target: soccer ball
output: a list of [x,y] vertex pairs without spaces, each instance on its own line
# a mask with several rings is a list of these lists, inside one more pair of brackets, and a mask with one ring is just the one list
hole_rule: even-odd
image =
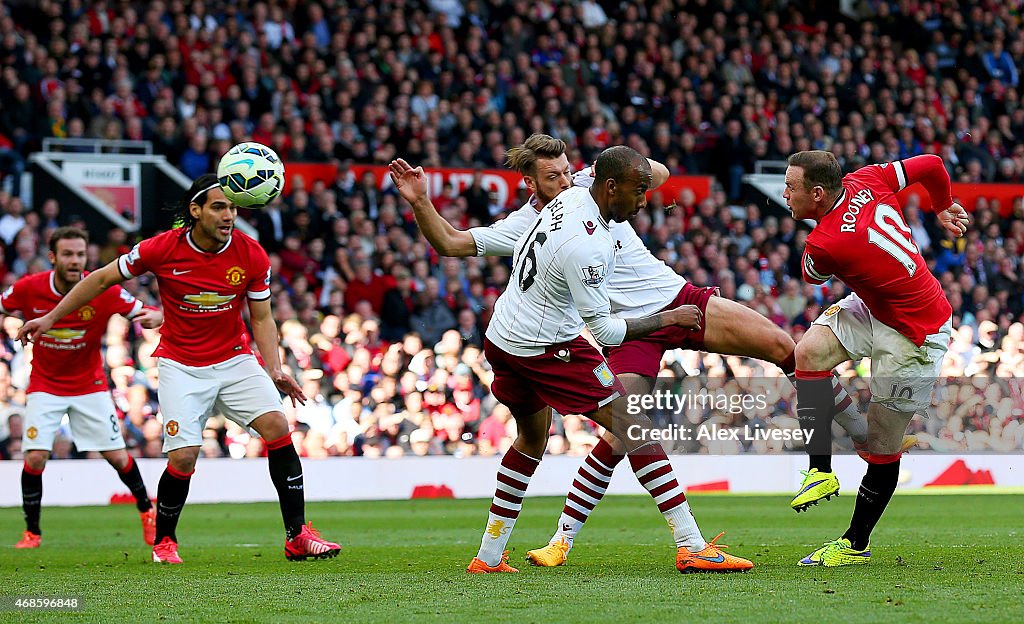
[[259,208],[268,204],[280,195],[284,185],[284,164],[272,148],[255,142],[242,142],[229,149],[220,160],[217,170],[218,181],[226,197],[239,207]]

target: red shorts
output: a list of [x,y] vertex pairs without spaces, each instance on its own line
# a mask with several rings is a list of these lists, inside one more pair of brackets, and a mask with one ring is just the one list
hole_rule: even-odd
[[490,389],[498,400],[509,408],[513,415],[518,417],[531,415],[548,406],[563,414],[587,414],[625,394],[625,389],[616,377],[600,352],[580,336],[571,341],[552,345],[541,355],[527,357],[511,355],[485,339],[483,351],[495,374]]
[[[632,373],[647,377],[656,377],[659,373],[662,356],[666,350],[679,348],[691,350],[704,350],[705,321],[699,330],[690,330],[675,326],[661,329],[645,337],[624,342],[618,346],[608,348],[606,352],[610,367],[618,374]],[[670,304],[662,310],[668,310],[683,305],[697,305],[705,317],[708,300],[719,292],[718,287],[697,287],[687,282]]]

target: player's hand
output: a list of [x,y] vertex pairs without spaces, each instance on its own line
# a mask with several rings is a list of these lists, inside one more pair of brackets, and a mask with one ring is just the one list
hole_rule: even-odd
[[161,309],[145,308],[131,320],[138,322],[144,329],[155,329],[161,326],[163,322],[163,315]]
[[969,216],[966,210],[959,204],[955,202],[948,208],[936,214],[937,218],[944,229],[958,237],[964,235],[970,222]]
[[694,305],[681,305],[674,310],[675,322],[674,324],[687,329],[698,331],[703,327],[704,323],[703,314],[698,306]]
[[403,159],[399,158],[389,163],[389,170],[390,176],[401,196],[410,203],[426,198],[428,193],[427,178],[421,166],[414,168]]
[[37,338],[46,332],[52,327],[53,323],[47,315],[39,318],[30,320],[24,323],[19,330],[16,338],[23,346],[30,342],[35,342]]
[[278,390],[290,397],[292,402],[293,408],[299,404],[305,405],[307,398],[301,388],[293,378],[289,375],[280,370],[270,372],[271,378]]

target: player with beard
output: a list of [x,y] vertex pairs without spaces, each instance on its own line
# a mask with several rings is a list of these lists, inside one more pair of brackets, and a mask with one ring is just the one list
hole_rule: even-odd
[[653,180],[649,162],[629,147],[616,147],[603,151],[595,164],[595,181],[591,188],[570,188],[543,208],[529,231],[519,240],[514,254],[512,280],[495,304],[495,312],[487,328],[484,351],[494,373],[490,391],[509,408],[517,422],[518,436],[502,459],[497,486],[479,553],[466,570],[470,572],[516,572],[507,562],[505,547],[521,509],[526,490],[546,446],[552,408],[562,413],[582,414],[617,434],[639,481],[647,489],[670,526],[677,549],[676,566],[679,571],[744,571],[754,567],[750,561],[724,553],[720,544],[704,541],[662,446],[635,433],[652,426],[645,414],[626,409],[625,389],[601,354],[580,335],[585,325],[600,345],[620,345],[624,340],[643,337],[670,326],[700,330],[703,316],[696,305],[683,305],[641,318],[613,319],[607,292],[607,279],[615,267],[615,247],[609,223],[630,219],[646,205],[646,192]]
[[[40,514],[43,488],[42,475],[63,417],[68,415],[72,438],[78,450],[98,452],[117,472],[134,497],[142,520],[144,539],[150,545],[154,544],[156,516],[137,464],[126,451],[120,423],[108,387],[101,354],[102,340],[112,315],[119,314],[148,328],[159,327],[164,315],[158,310],[147,307],[120,286],[110,285],[55,317],[56,321],[35,343],[28,389],[23,441],[25,459],[21,481],[26,529],[14,548],[38,548],[41,544]],[[54,270],[24,276],[0,296],[0,313],[9,314],[20,312],[27,317],[50,313],[83,278],[89,237],[85,231],[72,227],[60,227],[51,234],[49,258]]]
[[[665,351],[679,348],[758,358],[776,364],[792,379],[795,343],[786,332],[755,311],[718,295],[718,289],[694,287],[649,251],[628,222],[614,222],[609,225],[616,245],[616,263],[607,285],[613,318],[640,318],[685,304],[697,305],[706,321],[699,331],[672,327],[607,349],[608,363],[631,393],[647,393],[652,389]],[[400,193],[412,205],[417,222],[426,239],[443,255],[460,257],[476,255],[511,256],[519,238],[533,226],[541,209],[561,193],[575,186],[589,187],[594,180],[592,167],[572,175],[562,140],[538,133],[507,152],[508,165],[523,175],[523,181],[532,194],[528,202],[504,219],[489,226],[459,231],[440,216],[428,197],[425,173],[401,159],[391,162],[390,173]],[[624,449],[610,432],[603,432],[601,440],[584,461],[572,485],[549,545],[528,552],[528,560],[535,565],[551,566],[563,564],[577,534],[607,490],[613,470],[624,457]],[[856,442],[866,441],[866,423],[837,379],[833,383],[836,421],[848,429]],[[648,160],[652,173],[652,190],[668,180],[668,170],[658,162]]]
[[[154,562],[181,563],[175,529],[188,494],[189,485],[198,458],[206,419],[214,409],[243,427],[253,428],[267,442],[269,471],[278,495],[286,534],[285,555],[288,560],[335,557],[341,547],[324,539],[305,522],[303,472],[281,405],[280,391],[296,403],[307,399],[293,378],[282,370],[278,349],[279,333],[271,310],[270,263],[266,251],[254,240],[234,228],[238,208],[227,199],[212,173],[197,177],[180,205],[180,226],[140,242],[131,251],[93,273],[73,288],[53,311],[26,324],[19,332],[20,340],[39,340],[54,323],[110,287],[147,272],[155,274],[166,318],[156,355],[160,372],[159,400],[164,426],[164,448],[169,461],[159,483]],[[252,353],[242,318],[243,301],[249,308],[253,338],[264,361],[265,371]]]

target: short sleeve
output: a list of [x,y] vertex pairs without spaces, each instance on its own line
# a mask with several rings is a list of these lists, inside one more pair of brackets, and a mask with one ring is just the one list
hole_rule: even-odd
[[573,174],[572,178],[572,182],[574,186],[585,188],[589,188],[592,187],[595,179],[593,167],[587,167]]
[[814,284],[821,284],[832,278],[833,271],[831,258],[826,251],[818,247],[808,243],[804,250],[802,262],[802,269],[804,281]]
[[125,317],[131,318],[140,312],[143,308],[143,304],[133,295],[121,286],[115,286],[108,290],[107,295],[112,303],[112,311]]
[[610,314],[610,303],[607,291],[607,283],[612,267],[610,249],[603,249],[598,245],[585,245],[582,240],[565,251],[561,265],[568,288],[581,317],[585,319]]
[[24,307],[23,297],[24,287],[19,288],[19,283],[15,283],[6,289],[0,297],[0,312],[7,314],[13,313],[23,309]]
[[270,285],[271,279],[271,268],[269,258],[265,250],[261,247],[253,244],[251,254],[251,262],[252,272],[246,286],[247,296],[248,299],[257,301],[270,299],[271,295]]
[[121,255],[117,260],[119,272],[126,279],[131,279],[152,270],[151,263],[156,239],[152,238],[138,243],[126,254]]
[[477,256],[512,256],[517,242],[533,225],[537,218],[537,212],[532,206],[527,204],[514,212],[504,219],[496,222],[487,227],[475,227],[468,230],[475,242]]
[[871,183],[880,184],[889,190],[894,193],[901,191],[908,185],[904,168],[902,162],[898,161],[893,161],[866,166],[852,174],[861,176]]

